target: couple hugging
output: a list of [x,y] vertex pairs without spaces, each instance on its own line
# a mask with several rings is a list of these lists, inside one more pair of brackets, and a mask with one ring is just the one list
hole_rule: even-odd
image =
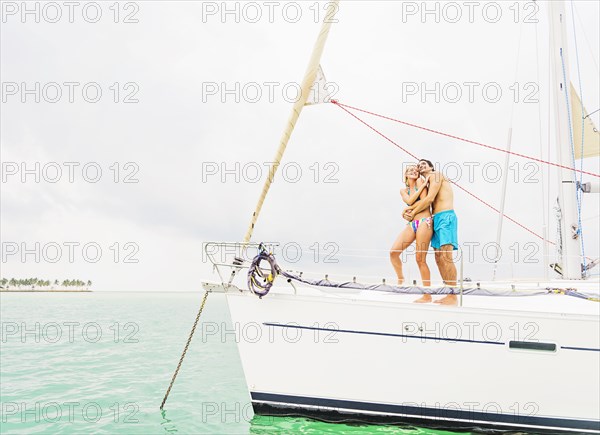
[[[453,260],[453,250],[458,250],[457,225],[457,217],[453,209],[453,193],[450,180],[439,172],[435,172],[433,165],[429,160],[422,159],[415,165],[411,165],[406,168],[404,175],[405,188],[400,191],[403,200],[408,206],[403,212],[403,218],[407,220],[408,224],[396,239],[390,251],[390,258],[398,279],[398,285],[404,284],[404,280],[401,253],[416,241],[416,261],[421,275],[423,287],[429,287],[431,282],[429,268],[426,261],[427,252],[430,244],[435,249],[435,260],[444,283],[448,286],[456,286],[457,278],[457,272]],[[446,305],[457,305],[457,296],[452,293],[434,302]],[[432,302],[431,294],[424,294],[414,302],[421,303]]]

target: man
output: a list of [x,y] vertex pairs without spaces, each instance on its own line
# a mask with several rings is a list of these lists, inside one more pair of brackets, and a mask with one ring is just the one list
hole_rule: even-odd
[[[453,208],[453,193],[450,181],[440,173],[435,171],[431,160],[421,159],[418,166],[419,173],[424,176],[428,185],[428,195],[423,199],[405,209],[402,216],[410,222],[420,212],[428,207],[432,207],[434,233],[431,240],[431,245],[435,251],[435,260],[445,285],[456,286],[457,282],[457,272],[453,260],[453,250],[458,250],[457,225],[457,218]],[[445,305],[457,305],[457,295],[450,294],[435,302]],[[415,302],[431,302],[431,294],[426,294]]]

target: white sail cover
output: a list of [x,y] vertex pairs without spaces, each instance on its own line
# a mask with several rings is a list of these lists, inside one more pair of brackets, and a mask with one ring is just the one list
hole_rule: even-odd
[[330,100],[330,91],[326,90],[328,88],[326,79],[322,69],[321,65],[319,65],[316,75],[315,80],[311,88],[305,105],[311,105],[323,103],[328,103]]
[[[575,155],[576,159],[599,156],[600,154],[600,133],[584,108],[582,109],[582,103],[572,83],[570,87],[571,97],[572,114],[573,126],[573,139]],[[581,148],[582,138],[582,133],[584,142],[583,153]],[[585,118],[585,120],[582,131],[582,118]]]

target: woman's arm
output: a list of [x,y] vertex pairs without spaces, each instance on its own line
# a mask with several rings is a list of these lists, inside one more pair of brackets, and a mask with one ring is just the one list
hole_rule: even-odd
[[439,192],[443,179],[442,177],[435,177],[430,176],[428,179],[429,185],[427,196],[416,204],[408,207],[403,211],[403,217],[408,220],[413,220],[407,218],[416,216],[420,212],[431,206],[435,198]]
[[408,195],[407,191],[407,187],[401,190],[401,195],[403,200],[406,204],[410,206],[410,205],[414,204],[415,201],[421,197],[422,193],[417,182],[417,190],[409,195]]

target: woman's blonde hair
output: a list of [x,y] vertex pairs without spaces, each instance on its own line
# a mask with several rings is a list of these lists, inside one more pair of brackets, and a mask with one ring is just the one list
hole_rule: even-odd
[[416,168],[416,165],[411,165],[407,166],[404,172],[404,183],[408,189],[408,179],[407,174],[408,170],[412,168]]

